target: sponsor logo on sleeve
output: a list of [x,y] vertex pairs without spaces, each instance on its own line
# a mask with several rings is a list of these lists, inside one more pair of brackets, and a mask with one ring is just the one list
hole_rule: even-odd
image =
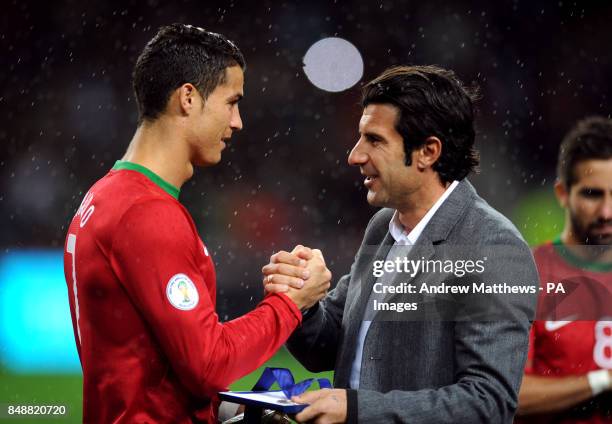
[[166,292],[167,297],[171,304],[171,305],[180,310],[191,310],[198,304],[199,296],[196,286],[187,275],[180,273],[170,278],[167,285]]

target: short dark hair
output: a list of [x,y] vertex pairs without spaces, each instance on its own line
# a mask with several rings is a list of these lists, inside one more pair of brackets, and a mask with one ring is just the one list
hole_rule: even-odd
[[192,83],[204,99],[220,84],[225,82],[227,67],[238,65],[244,69],[245,65],[244,57],[236,45],[222,35],[189,25],[175,23],[171,25],[160,27],[157,33],[147,44],[137,60],[133,72],[133,86],[138,105],[139,117],[139,124],[144,120],[155,120],[165,109],[171,93],[183,84]]
[[433,166],[443,183],[464,179],[470,172],[474,171],[479,163],[479,156],[474,147],[475,133],[474,126],[475,102],[478,96],[477,86],[468,87],[463,84],[452,71],[433,66],[397,66],[385,70],[382,74],[366,84],[362,90],[362,104],[364,108],[370,104],[391,104],[398,108],[399,114],[396,124],[396,130],[403,138],[407,165],[411,165],[411,153],[414,149],[423,146],[427,137],[436,136],[442,141],[442,151],[440,157]]
[[568,188],[577,181],[574,171],[576,164],[582,161],[596,159],[607,160],[612,158],[612,120],[599,116],[591,116],[578,121],[563,139],[559,151],[557,170],[558,177],[563,184]]

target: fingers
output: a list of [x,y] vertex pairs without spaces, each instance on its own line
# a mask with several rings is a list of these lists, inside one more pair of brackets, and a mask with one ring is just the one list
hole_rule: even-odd
[[[304,268],[280,263],[271,264],[262,267],[262,274],[264,275],[263,284],[266,291],[269,292],[283,293],[287,291],[289,287],[297,288],[298,289],[304,287],[304,281],[310,277],[310,271]],[[283,288],[279,287],[281,286],[286,286]]]
[[312,249],[312,255],[317,257],[321,259],[323,263],[324,265],[325,263],[325,261],[321,250],[317,249]]
[[312,249],[309,248],[302,245],[297,245],[293,250],[291,253],[301,258],[306,260],[310,260],[313,256]]
[[263,283],[266,292],[286,293],[291,289],[301,289],[306,284],[310,285],[309,296],[310,300],[315,302],[324,297],[330,287],[330,282],[332,278],[332,274],[326,266],[322,253],[319,249],[312,249],[298,244],[291,253],[284,251],[280,251],[271,256],[270,263],[262,267]]
[[319,249],[311,249],[307,247],[301,245],[297,245],[291,253],[285,251],[281,251],[277,252],[271,256],[271,263],[283,263],[295,266],[305,266],[307,261],[311,260],[315,256],[321,259],[324,264],[325,262],[322,253]]
[[309,406],[304,409],[299,413],[296,415],[295,420],[300,423],[308,422],[317,417],[320,413],[316,407],[314,406]]
[[262,275],[268,276],[274,274],[280,274],[289,277],[293,277],[304,280],[310,278],[310,271],[304,267],[289,265],[282,263],[272,263],[265,265],[262,269]]
[[310,404],[319,399],[322,395],[323,390],[313,390],[315,391],[311,391],[305,392],[298,396],[294,396],[290,399],[294,402],[304,404]]
[[316,277],[317,283],[329,282],[332,278],[332,274],[330,270],[326,267],[324,263],[323,263],[317,259],[312,261],[308,263],[307,269],[311,271],[311,276]]
[[271,263],[282,263],[295,266],[299,266],[303,267],[306,266],[306,260],[308,259],[303,259],[291,253],[284,251],[279,251],[272,255],[270,259]]
[[294,288],[299,289],[304,286],[304,280],[299,278],[293,277],[277,274],[272,274],[264,277],[264,288],[269,291],[268,286],[273,285],[271,284],[278,285],[283,285]]
[[331,273],[326,266],[322,253],[319,249],[312,249],[313,259],[308,261],[307,268],[313,270],[312,274],[315,274],[324,281],[330,281],[332,277]]
[[312,422],[312,421],[315,417],[319,415],[318,411],[317,411],[311,406],[305,408],[295,416],[295,421],[299,423],[303,423]]
[[299,422],[306,422],[311,420],[315,418],[323,412],[319,410],[317,403],[325,393],[325,389],[321,390],[306,392],[299,396],[294,396],[291,400],[297,403],[302,403],[309,404],[309,406],[296,415],[296,420]]
[[288,285],[284,284],[268,284],[264,287],[266,292],[273,293],[284,293],[288,292],[290,288]]

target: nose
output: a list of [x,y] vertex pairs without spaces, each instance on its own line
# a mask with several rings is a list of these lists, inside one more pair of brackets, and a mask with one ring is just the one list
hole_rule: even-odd
[[360,166],[364,164],[368,161],[368,156],[364,149],[363,144],[362,138],[360,138],[355,145],[351,151],[348,157],[348,164],[354,166]]
[[230,123],[230,127],[231,127],[233,131],[240,131],[243,127],[243,125],[238,106],[237,104],[233,109],[231,118]]

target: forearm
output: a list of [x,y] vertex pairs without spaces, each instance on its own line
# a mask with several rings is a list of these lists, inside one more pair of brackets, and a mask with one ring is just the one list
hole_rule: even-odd
[[336,325],[327,315],[323,305],[318,304],[306,313],[301,326],[297,328],[287,342],[287,347],[294,357],[307,369],[312,372],[320,372],[334,369],[338,341],[339,337],[339,325]]
[[548,377],[527,375],[523,378],[523,382],[519,394],[519,404],[518,415],[523,415],[558,412],[568,409],[586,400],[590,399],[593,394],[586,374],[579,376],[557,377]]
[[289,350],[309,371],[314,372],[328,371],[334,368],[337,351],[341,336],[341,328],[350,275],[345,275],[339,281],[335,289],[330,292],[327,296],[312,307],[305,315],[301,325],[292,335],[288,341],[287,346]]
[[225,388],[235,380],[255,370],[274,355],[285,342],[291,333],[300,323],[301,314],[293,305],[287,297],[280,295],[271,295],[260,303],[257,308],[247,314],[218,326],[217,337],[208,340],[211,348],[201,360],[203,364],[203,375],[204,385],[212,387],[213,391]]
[[163,349],[182,383],[190,392],[199,397],[210,398],[236,380],[258,368],[280,348],[292,332],[300,323],[301,314],[289,299],[281,295],[270,295],[252,311],[238,318],[221,324],[211,304],[201,312],[201,321],[191,322],[192,326],[181,328],[177,325],[165,325],[160,321],[154,327],[161,330],[157,334]]

